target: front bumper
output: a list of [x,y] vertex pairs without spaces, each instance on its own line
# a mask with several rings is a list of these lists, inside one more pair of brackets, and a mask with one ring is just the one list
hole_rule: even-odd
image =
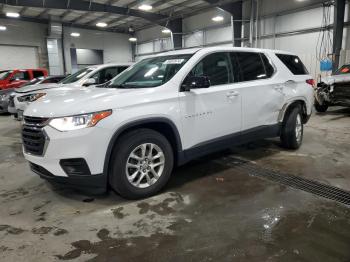
[[[25,147],[23,151],[25,157],[31,164],[31,166],[36,166],[41,168],[32,170],[43,178],[53,182],[64,184],[86,191],[85,188],[92,189],[96,184],[97,191],[102,191],[107,189],[107,175],[99,175],[104,173],[104,165],[108,144],[111,138],[109,130],[104,128],[98,127],[87,128],[68,132],[61,132],[49,126],[45,126],[43,129],[47,137],[45,149],[42,155],[37,155],[26,152]],[[87,172],[76,175],[67,174],[67,170],[62,167],[62,161],[68,159],[84,159],[88,167]]]
[[95,194],[102,194],[106,192],[107,188],[107,179],[104,174],[94,175],[76,176],[62,177],[56,176],[52,174],[43,167],[30,162],[30,168],[33,172],[37,174],[42,178],[53,184],[60,185],[70,188],[78,190],[84,192]]

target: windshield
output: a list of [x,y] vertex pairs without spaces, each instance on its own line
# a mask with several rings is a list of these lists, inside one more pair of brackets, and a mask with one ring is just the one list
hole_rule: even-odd
[[95,70],[95,68],[84,68],[73,74],[65,78],[58,83],[61,84],[68,84],[73,83],[78,81],[91,72]]
[[183,66],[190,58],[193,55],[173,55],[171,56],[163,56],[145,59],[136,64],[131,68],[121,73],[118,77],[113,80],[109,87],[122,88],[143,88],[156,87],[164,84],[170,80]]
[[43,80],[45,78],[43,77],[38,77],[40,78],[35,78],[21,86],[22,87],[36,84]]
[[0,80],[3,80],[7,78],[12,72],[13,71],[0,71]]
[[350,65],[343,65],[342,67],[337,70],[334,74],[335,75],[346,74],[350,74]]

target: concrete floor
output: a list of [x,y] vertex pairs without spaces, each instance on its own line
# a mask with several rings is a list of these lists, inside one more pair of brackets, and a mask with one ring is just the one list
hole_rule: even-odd
[[250,171],[232,164],[236,158],[249,160],[254,165],[304,177],[350,190],[350,109],[336,108],[325,114],[314,115],[305,130],[304,144],[298,152],[279,149],[277,140],[265,140],[198,160],[176,170],[169,184],[161,194],[142,201],[126,201],[112,192],[104,196],[95,197],[87,196],[62,188],[53,188],[31,172],[22,156],[18,123],[5,116],[0,116],[0,261],[58,261],[62,260],[83,261],[257,261],[350,261],[350,210],[348,206],[250,175]]

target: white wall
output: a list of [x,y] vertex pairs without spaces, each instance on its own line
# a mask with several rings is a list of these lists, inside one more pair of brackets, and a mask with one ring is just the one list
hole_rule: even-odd
[[[116,33],[98,31],[96,30],[76,29],[69,27],[70,28],[64,27],[64,42],[66,65],[66,72],[71,73],[70,47],[89,49],[96,49],[103,50],[105,63],[118,62],[128,62],[132,61],[131,43],[128,41],[129,35]],[[25,46],[36,47],[38,51],[39,63],[40,67],[48,68],[48,54],[47,47],[48,25],[11,19],[0,19],[0,24],[7,27],[7,31],[0,31],[0,45],[21,46]],[[62,72],[62,58],[58,54],[56,59],[50,62],[55,64],[55,73]],[[78,32],[82,35],[78,38],[74,38],[70,36],[71,31]],[[61,47],[61,39],[58,39],[57,45]]]
[[[279,49],[294,52],[300,56],[310,71],[316,77],[320,72],[319,67],[319,62],[316,58],[316,49],[319,33],[315,32],[291,35],[287,36],[279,36],[277,35],[298,30],[312,29],[320,27],[322,22],[322,8],[320,4],[323,0],[310,0],[306,1],[286,0],[259,0],[259,16],[262,18],[259,23],[258,29],[259,35],[264,37],[257,42],[257,47],[273,49]],[[214,9],[205,13],[183,19],[183,27],[184,31],[183,42],[185,48],[194,46],[221,45],[225,44],[229,46],[232,41],[232,32],[230,24],[230,15],[219,9]],[[153,43],[158,42],[155,39],[160,37],[160,31],[159,27],[153,27],[136,33],[140,42],[145,40],[149,41],[153,39]],[[343,47],[340,63],[350,62],[350,27],[344,29]],[[250,19],[250,1],[245,1],[243,7],[243,11],[244,19]],[[219,27],[210,19],[219,14],[224,15],[224,20]],[[140,48],[137,53],[140,59],[145,52],[149,55],[151,48],[145,49]],[[244,36],[249,39],[249,22],[244,27]],[[349,5],[347,4],[346,8],[345,21],[349,21]],[[331,12],[331,21],[333,21],[333,9]],[[281,15],[276,16],[271,16],[277,12]],[[293,9],[297,9],[297,12],[289,12]],[[274,39],[273,34],[276,33],[277,37]],[[242,43],[245,47],[248,42]],[[332,30],[330,33],[332,38]]]
[[[66,62],[66,71],[71,72],[70,48],[92,49],[103,50],[103,58],[105,63],[131,62],[132,58],[131,45],[129,41],[129,35],[116,33],[98,31],[82,29],[76,29],[64,27],[64,50]],[[72,31],[80,33],[80,37],[76,38],[69,36]]]
[[[26,46],[33,47],[37,48],[38,52],[39,66],[41,67],[48,68],[47,51],[45,38],[47,34],[47,25],[37,23],[25,22],[14,20],[4,19],[0,19],[0,24],[7,27],[7,31],[0,31],[0,45],[21,46]],[[21,58],[25,60],[25,57]]]

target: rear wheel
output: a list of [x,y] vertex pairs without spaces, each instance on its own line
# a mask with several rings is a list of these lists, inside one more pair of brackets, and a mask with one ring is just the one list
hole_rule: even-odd
[[328,105],[326,104],[322,104],[324,105],[319,104],[319,103],[315,98],[315,102],[314,105],[317,112],[326,112],[328,108]]
[[112,155],[110,172],[109,177],[109,181],[112,188],[125,198],[130,199],[138,199],[148,197],[155,194],[164,187],[170,177],[173,166],[173,153],[171,145],[165,137],[160,133],[150,129],[138,129],[124,135],[119,139],[115,147]]
[[286,115],[285,119],[282,125],[282,130],[280,138],[281,138],[281,142],[283,147],[289,149],[297,149],[301,146],[303,139],[303,129],[304,129],[302,117],[302,111],[300,107],[301,106],[297,106],[295,107],[289,111],[288,115]]

